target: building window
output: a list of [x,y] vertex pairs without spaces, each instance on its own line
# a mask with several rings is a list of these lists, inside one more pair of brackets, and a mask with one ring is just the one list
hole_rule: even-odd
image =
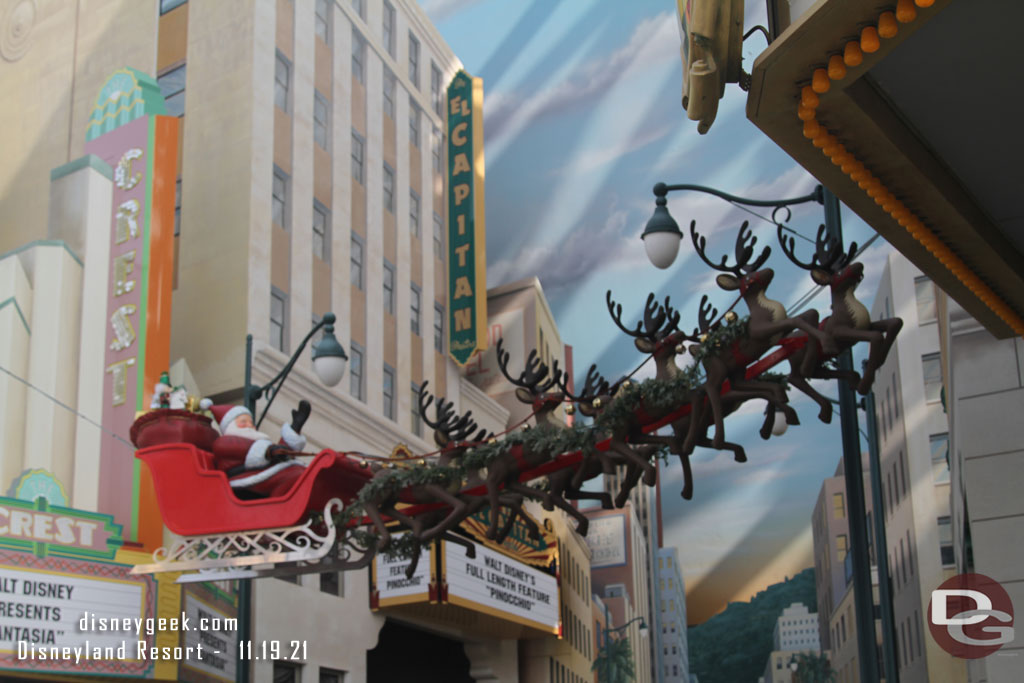
[[355,342],[351,342],[351,355],[349,363],[350,387],[350,392],[353,398],[365,402],[364,381],[363,363],[364,355],[362,347]]
[[188,0],[160,0],[160,15],[164,14],[186,3]]
[[420,237],[420,197],[416,192],[411,190],[410,193],[410,231],[412,235],[418,238]]
[[835,493],[833,496],[833,503],[834,519],[841,519],[845,518],[845,514],[844,497],[842,493]]
[[352,6],[355,11],[361,19],[365,20],[366,16],[365,9],[365,0],[352,0]]
[[414,282],[411,286],[410,323],[410,329],[415,335],[420,335],[421,307],[421,293],[419,288]]
[[174,229],[174,235],[176,236],[180,235],[181,196],[182,182],[180,178],[176,180],[175,195],[175,206]]
[[933,321],[937,319],[935,289],[934,285],[928,277],[916,277],[914,281],[918,320],[919,324]]
[[435,63],[431,62],[431,99],[435,113],[439,116],[443,115],[441,86],[441,80],[442,76],[440,70]]
[[383,269],[383,305],[384,311],[392,315],[395,313],[395,267],[385,259]]
[[898,457],[898,462],[900,477],[901,496],[906,496],[907,489],[906,480],[906,475],[903,450],[900,450]]
[[416,103],[414,98],[410,95],[409,126],[410,143],[419,148],[420,146],[420,110]]
[[927,401],[938,401],[941,395],[942,383],[940,360],[940,354],[927,354],[922,357],[923,371],[925,390],[925,396]]
[[383,42],[388,53],[393,57],[395,56],[395,10],[391,3],[385,0],[383,9],[382,24],[382,36]]
[[320,591],[326,593],[337,596],[343,596],[343,591],[342,587],[343,583],[343,573],[336,571],[324,572],[320,574]]
[[383,413],[385,417],[395,420],[395,371],[385,363],[383,374],[383,385],[382,389],[383,395]]
[[365,42],[361,34],[354,28],[352,34],[352,75],[360,84],[365,84]]
[[943,566],[950,566],[955,564],[955,560],[951,522],[951,518],[947,516],[938,517],[938,526],[941,562]]
[[328,100],[319,93],[315,91],[314,104],[314,139],[317,145],[326,151],[328,148],[328,137],[330,114],[330,106]]
[[330,8],[331,0],[316,0],[315,7],[315,34],[329,45]]
[[444,260],[443,247],[443,229],[441,216],[435,212],[433,215],[433,233],[434,251],[435,257],[442,261]]
[[363,271],[364,255],[364,251],[362,239],[357,234],[353,232],[351,237],[350,254],[350,284],[355,287],[361,290],[364,288],[364,276]]
[[345,672],[324,668],[322,666],[319,670],[319,683],[344,683]]
[[443,306],[435,303],[434,308],[434,320],[433,324],[434,334],[434,348],[437,353],[443,353],[444,325],[445,312]]
[[271,291],[270,314],[270,333],[269,340],[272,347],[284,352],[286,344],[287,314],[287,297],[283,292],[272,286]]
[[351,152],[352,160],[352,168],[351,170],[353,179],[362,184],[364,183],[364,140],[353,128],[352,135],[352,148]]
[[847,541],[847,537],[844,533],[836,536],[836,540],[837,558],[839,562],[844,562],[848,548]]
[[288,229],[288,177],[285,173],[275,166],[273,173],[272,198],[272,217],[273,223],[284,229]]
[[167,72],[157,78],[161,93],[165,100],[167,115],[179,117],[184,115],[186,75],[186,65],[182,65]]
[[389,69],[385,67],[383,81],[383,107],[384,111],[391,119],[395,119],[395,103],[396,81],[394,74]]
[[389,165],[385,163],[383,170],[383,198],[384,208],[393,214],[395,209],[394,204],[394,187],[395,183],[394,172]]
[[949,483],[950,479],[950,475],[948,455],[949,447],[949,440],[948,433],[930,435],[931,458],[933,475],[933,480],[935,484],[942,484]]
[[412,406],[411,413],[411,429],[414,434],[418,436],[422,436],[422,418],[418,409],[420,393],[420,387],[414,383],[411,386],[411,396],[412,400],[410,405]]
[[435,173],[442,173],[442,155],[441,151],[442,143],[442,138],[439,128],[433,128],[432,141],[432,154],[433,166]]
[[417,38],[410,31],[409,38],[409,78],[415,88],[419,89],[419,68],[420,44]]
[[288,107],[290,76],[290,64],[286,58],[279,52],[276,54],[275,71],[275,105],[284,112],[288,112]]
[[313,212],[313,240],[313,252],[316,257],[323,261],[329,261],[329,224],[330,226],[329,211],[321,204],[314,199]]
[[299,683],[300,679],[299,674],[299,666],[291,663],[279,661],[273,661],[273,683]]

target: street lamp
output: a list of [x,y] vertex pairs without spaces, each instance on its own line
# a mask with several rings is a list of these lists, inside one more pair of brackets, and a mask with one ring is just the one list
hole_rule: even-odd
[[[839,380],[839,397],[847,504],[849,509],[849,526],[859,657],[862,662],[875,662],[874,614],[860,451],[859,430],[854,391],[847,381]],[[810,195],[786,199],[761,200],[738,197],[713,188],[692,184],[667,184],[658,182],[653,189],[656,199],[656,208],[641,236],[651,263],[662,270],[674,263],[683,234],[667,209],[667,193],[673,191],[694,191],[715,196],[735,204],[772,208],[771,221],[782,229],[791,231],[777,215],[784,210],[788,221],[791,205],[815,202],[823,206],[825,230],[837,244],[843,245],[838,198],[819,184]],[[837,357],[838,369],[844,372],[853,370],[852,352],[847,348]],[[877,667],[862,666],[861,679],[863,683],[877,683]],[[876,462],[872,459],[872,470]]]
[[[610,680],[610,672],[619,670],[610,660],[612,656],[609,637],[609,633],[621,634],[635,622],[640,621],[638,630],[642,638],[646,640],[649,635],[649,629],[642,615],[628,621],[621,626],[613,628],[605,628],[601,633],[598,656],[593,665],[594,671],[600,668],[598,680],[602,683],[615,683],[622,678],[616,677],[615,681]],[[631,657],[628,650],[623,654]],[[614,640],[619,643],[619,637]],[[630,673],[626,677],[633,677]],[[635,666],[634,662],[630,667]]]
[[[256,424],[257,429],[307,344],[318,331],[323,329],[324,333],[320,341],[312,346],[312,358],[314,371],[322,383],[330,388],[337,385],[343,377],[348,357],[334,334],[335,315],[329,311],[307,334],[282,370],[264,386],[253,385],[251,380],[252,368],[252,334],[247,335],[243,396],[245,405],[251,414],[255,414],[256,402],[263,397],[267,397],[267,402]],[[252,594],[251,579],[241,579],[239,583],[238,634],[240,640],[249,638],[251,627],[251,598]],[[239,657],[236,669],[236,682],[249,683],[249,660]]]

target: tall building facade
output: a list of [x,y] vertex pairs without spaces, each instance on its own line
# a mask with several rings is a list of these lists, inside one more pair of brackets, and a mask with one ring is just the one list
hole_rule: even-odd
[[[275,434],[300,399],[310,399],[314,412],[304,428],[310,451],[323,447],[387,455],[399,443],[423,453],[434,449],[416,410],[419,387],[452,400],[460,413],[470,409],[481,427],[500,433],[508,423],[508,412],[463,378],[448,354],[448,216],[445,90],[462,66],[414,0],[268,0],[238,5],[200,0],[96,1],[85,11],[58,3],[39,6],[17,55],[5,50],[4,86],[22,94],[0,106],[13,127],[0,133],[8,161],[0,171],[0,208],[9,227],[0,233],[0,253],[46,237],[50,171],[82,156],[90,114],[108,76],[126,65],[155,78],[169,115],[179,117],[178,178],[174,183],[173,292],[170,361],[184,357],[201,393],[220,401],[241,401],[247,334],[253,335],[252,382],[262,384],[276,376],[326,311],[337,315],[336,335],[350,355],[343,384],[329,390],[316,380],[307,350],[300,358],[268,415],[264,430]],[[253,680],[367,680],[367,657],[389,617],[370,611],[367,576],[361,572],[344,576],[310,574],[291,581],[268,579],[253,582],[253,640],[292,640],[301,633],[308,646],[304,662],[252,661]],[[463,625],[424,620],[408,622],[420,630],[443,630],[479,671],[516,671],[515,645]],[[50,384],[62,400],[69,387]],[[7,479],[22,463],[4,469]],[[54,367],[70,367],[55,356]]]
[[[651,646],[647,639],[658,640],[649,634],[653,625],[648,583],[650,557],[644,533],[630,503],[619,510],[590,509],[584,512],[591,521],[586,541],[591,550],[591,578],[594,590],[608,609],[608,629],[630,625],[618,635],[629,638],[632,648],[635,671],[635,680],[639,683],[647,683],[655,679]],[[647,627],[642,632],[641,623]]]
[[668,683],[690,683],[687,632],[685,587],[676,547],[665,547],[657,550],[656,576],[657,574],[655,604],[657,608],[657,621],[654,627],[656,663],[655,668],[658,680]]
[[[1024,603],[1024,544],[1018,542],[1023,512],[1017,490],[1021,469],[1021,445],[1024,441],[1024,425],[1019,418],[1024,410],[1024,342],[1021,338],[997,339],[956,302],[943,294],[939,298],[939,323],[943,378],[949,415],[950,439],[952,547],[957,573],[981,573],[1001,583],[1016,607]],[[967,662],[967,680],[971,683],[1008,683],[1021,678],[1022,641],[1020,636],[993,655]],[[992,619],[985,626],[997,625]]]
[[935,286],[901,254],[891,254],[885,269],[872,307],[872,319],[897,316],[904,320],[904,327],[877,374],[874,388],[888,558],[892,590],[896,653],[901,681],[958,681],[964,677],[964,663],[942,650],[928,632],[927,611],[932,591],[955,572],[950,504],[949,427],[943,404],[942,375]]

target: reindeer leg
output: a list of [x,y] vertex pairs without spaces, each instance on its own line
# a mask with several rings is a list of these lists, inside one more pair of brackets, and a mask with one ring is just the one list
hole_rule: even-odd
[[816,402],[820,406],[819,418],[822,422],[827,424],[831,422],[833,412],[833,408],[831,402],[814,389],[803,374],[797,374],[794,370],[789,376],[788,380],[790,384],[802,392]]
[[502,482],[503,476],[499,477],[496,468],[488,472],[487,483],[487,495],[490,507],[490,513],[491,521],[485,534],[486,538],[493,540],[498,530],[499,501],[500,487]]
[[407,579],[412,579],[418,565],[422,549],[422,543],[417,537],[414,541],[413,551],[410,558],[410,562],[405,571],[405,575]]
[[466,557],[472,559],[476,557],[475,547],[471,542],[459,536],[446,531],[441,537],[443,539],[447,541],[461,546],[466,549]]
[[613,509],[613,503],[611,496],[608,492],[596,492],[577,490],[573,490],[566,493],[566,498],[573,500],[597,500],[601,502],[602,509]]
[[453,496],[445,489],[435,484],[424,485],[424,490],[432,496],[448,504],[453,510],[440,522],[423,533],[422,539],[426,541],[455,526],[466,518],[467,504],[463,501]]
[[882,361],[880,357],[884,341],[884,333],[873,329],[865,330],[844,327],[835,329],[836,337],[854,342],[863,341],[869,342],[869,356],[857,389],[858,393],[864,395],[869,392],[873,383],[875,374]]
[[[625,442],[617,438],[613,438],[609,445],[609,449],[620,455],[628,462],[642,469],[644,483],[649,486],[653,486],[657,480],[657,470],[648,459],[643,458],[629,447]],[[647,439],[652,438],[648,436]]]
[[381,551],[387,548],[390,543],[390,533],[386,525],[378,508],[374,503],[367,502],[363,504],[364,510],[373,523],[379,534],[377,545],[377,550]]
[[903,320],[899,317],[885,320],[875,321],[871,323],[870,328],[882,332],[884,336],[884,341],[879,352],[878,365],[884,364],[892,345],[903,326]]
[[621,485],[620,490],[615,499],[614,504],[616,508],[622,508],[628,499],[630,493],[639,481],[641,472],[640,467],[634,464],[629,464]]

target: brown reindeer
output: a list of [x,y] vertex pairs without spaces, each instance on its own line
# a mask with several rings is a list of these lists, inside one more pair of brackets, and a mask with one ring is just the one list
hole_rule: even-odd
[[[516,444],[506,453],[496,458],[488,464],[486,479],[487,494],[491,508],[491,521],[485,536],[493,540],[497,535],[498,531],[500,501],[503,490],[551,503],[558,507],[577,520],[577,531],[582,535],[586,534],[589,522],[585,516],[561,497],[553,496],[548,492],[542,492],[520,483],[518,475],[550,461],[559,454],[530,449],[521,444]],[[550,370],[539,358],[535,349],[530,352],[523,371],[518,378],[511,376],[508,370],[509,353],[503,348],[500,339],[497,346],[498,365],[506,379],[516,386],[516,396],[520,401],[532,405],[537,429],[567,429],[566,425],[553,414],[565,399],[562,391],[549,391],[558,386],[561,374],[556,362]]]
[[[692,220],[690,231],[695,250],[703,261],[712,268],[722,272],[716,280],[720,287],[728,291],[738,290],[749,311],[748,333],[744,337],[704,363],[707,379],[705,386],[716,429],[712,443],[714,448],[721,449],[724,444],[724,415],[721,397],[721,388],[728,379],[732,391],[748,391],[771,397],[770,402],[785,413],[788,425],[799,424],[799,418],[787,401],[785,390],[777,383],[754,379],[748,380],[745,375],[747,365],[755,361],[786,335],[798,329],[820,342],[826,353],[834,353],[838,351],[834,338],[818,329],[818,311],[809,310],[789,318],[782,303],[768,298],[765,293],[775,274],[771,268],[760,269],[770,254],[770,247],[765,247],[757,259],[751,262],[757,239],[753,236],[745,220],[735,240],[735,265],[727,265],[728,254],[717,263],[706,257],[706,239],[698,234]],[[808,359],[805,369],[809,372],[813,359]]]
[[815,284],[830,287],[832,314],[822,324],[824,331],[837,342],[840,350],[848,349],[858,342],[865,341],[869,342],[869,355],[862,377],[854,371],[835,371],[816,362],[809,373],[806,368],[808,356],[818,361],[818,349],[811,340],[790,358],[791,372],[789,382],[811,398],[820,406],[819,418],[826,423],[831,420],[832,404],[811,387],[807,380],[841,378],[857,386],[857,391],[863,395],[870,391],[877,368],[884,363],[890,349],[903,325],[902,319],[896,318],[871,321],[869,311],[855,296],[855,289],[863,278],[863,264],[854,260],[858,244],[852,243],[845,252],[841,243],[830,234],[822,223],[816,237],[815,252],[810,262],[803,262],[795,255],[795,238],[784,234],[780,225],[778,232],[781,247],[793,263],[810,272]]
[[[453,403],[437,396],[435,407],[435,420],[430,420],[429,409],[435,398],[425,390],[429,382],[424,382],[420,390],[419,399],[420,414],[424,422],[433,429],[435,442],[441,450],[437,465],[441,467],[447,467],[453,464],[461,464],[462,456],[475,444],[483,443],[495,436],[483,429],[470,439],[476,428],[476,423],[472,419],[472,410],[468,411],[459,418],[455,419]],[[537,539],[541,536],[536,523],[522,510],[523,496],[505,491],[500,497],[501,505],[510,509],[506,524],[499,530],[495,539],[499,543],[503,542],[512,529],[517,518],[522,519],[527,526],[529,538]],[[475,488],[486,484],[477,471],[468,471],[467,480],[461,488]],[[468,515],[474,514],[483,506],[485,499],[479,496],[468,496],[469,507]]]

